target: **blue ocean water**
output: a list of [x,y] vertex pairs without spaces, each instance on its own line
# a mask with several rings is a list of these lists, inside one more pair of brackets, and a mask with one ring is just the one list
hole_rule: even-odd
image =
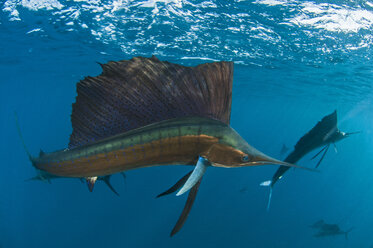
[[[1,129],[0,155],[2,159],[0,187],[0,247],[224,247],[365,247],[372,247],[373,218],[371,212],[373,204],[372,166],[373,130],[372,126],[373,68],[372,64],[373,24],[373,1],[302,1],[298,0],[214,1],[160,0],[137,1],[123,0],[5,0],[0,3],[0,86]],[[182,230],[170,239],[169,234],[183,208],[186,197],[172,195],[156,200],[155,196],[175,183],[189,168],[181,166],[165,166],[129,171],[125,183],[119,175],[113,177],[113,185],[120,192],[120,197],[115,196],[103,183],[97,183],[93,193],[88,192],[87,186],[74,179],[56,179],[51,184],[24,180],[36,175],[18,137],[14,116],[17,112],[25,141],[33,155],[37,155],[40,149],[49,152],[65,148],[72,130],[70,122],[71,106],[76,96],[76,83],[87,75],[94,76],[101,73],[99,63],[135,57],[156,55],[161,60],[188,65],[224,60],[235,62],[231,125],[254,147],[278,159],[285,159],[280,153],[282,144],[291,147],[324,116],[338,110],[338,126],[343,132],[362,131],[336,144],[337,152],[331,146],[317,173],[292,168],[275,187],[270,212],[266,211],[269,190],[258,184],[271,178],[277,167],[273,165],[238,169],[209,168],[201,185],[195,204]],[[344,230],[353,228],[347,240],[342,236],[314,238],[315,231],[308,226],[321,219],[337,224]],[[314,151],[297,163],[312,168],[317,162],[309,159],[318,151]]]

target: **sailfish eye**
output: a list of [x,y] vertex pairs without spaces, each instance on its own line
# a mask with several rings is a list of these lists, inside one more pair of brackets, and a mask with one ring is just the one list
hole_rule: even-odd
[[248,162],[249,160],[249,156],[247,155],[243,155],[241,159],[243,162]]

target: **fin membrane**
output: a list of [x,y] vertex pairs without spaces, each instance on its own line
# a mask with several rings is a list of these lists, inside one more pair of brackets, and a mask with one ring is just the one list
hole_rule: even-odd
[[180,231],[180,230],[184,224],[190,212],[197,195],[198,191],[202,178],[200,178],[198,182],[192,187],[188,195],[188,197],[183,210],[178,220],[175,225],[170,234],[171,237]]
[[119,196],[119,194],[112,185],[110,181],[111,175],[106,175],[108,176],[100,177],[100,180],[104,181],[105,183],[109,188],[112,192],[118,196]]
[[265,181],[261,183],[260,182],[260,186],[262,186],[266,187],[271,186],[272,182],[271,180],[267,180],[269,181]]
[[268,212],[270,208],[272,195],[273,191],[273,189],[274,188],[270,187],[269,198],[268,197],[267,209],[266,207],[267,212]]
[[95,182],[97,181],[97,177],[87,177],[86,180],[89,191],[92,192],[94,187]]
[[317,154],[315,154],[311,159],[311,160],[315,159],[318,155],[320,155],[322,151],[324,151],[327,147],[329,145],[324,146]]
[[322,156],[315,167],[316,168],[318,168],[325,156],[328,150],[330,145],[327,145],[325,150],[323,154],[322,155]]
[[159,60],[154,56],[150,58],[136,57],[130,60],[114,61],[101,65],[103,70],[101,75],[94,77],[86,77],[77,84],[77,94],[76,101],[73,105],[71,119],[73,131],[70,137],[69,148],[80,146],[153,123],[173,118],[192,116],[206,117],[219,120],[229,125],[230,118],[233,75],[233,62],[219,62],[202,64],[194,67],[188,67]]
[[199,181],[203,176],[207,168],[207,167],[211,165],[209,162],[209,161],[202,157],[199,157],[198,161],[192,173],[187,180],[183,186],[176,195],[177,196],[179,196],[183,194],[193,187],[193,186],[199,182]]
[[194,171],[191,171],[185,175],[170,188],[164,192],[156,196],[158,197],[155,198],[158,198],[175,192],[183,186],[188,179],[192,173]]

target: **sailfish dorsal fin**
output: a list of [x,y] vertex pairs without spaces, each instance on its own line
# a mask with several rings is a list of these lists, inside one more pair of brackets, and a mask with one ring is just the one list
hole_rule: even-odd
[[127,131],[153,123],[172,118],[194,116],[214,118],[228,124],[230,120],[233,73],[233,62],[219,62],[202,64],[194,67],[188,67],[159,60],[154,56],[150,58],[136,57],[130,60],[114,61],[101,65],[103,70],[101,75],[94,77],[86,77],[77,84],[77,96],[73,108],[71,118],[73,131],[70,137],[69,149],[80,146]]
[[300,139],[295,146],[295,149],[300,149],[305,146],[309,144],[314,143],[322,144],[323,140],[324,140],[326,135],[330,134],[331,132],[335,132],[338,130],[337,125],[337,111],[335,110],[334,112],[326,116],[324,116],[322,120],[318,122],[315,126]]

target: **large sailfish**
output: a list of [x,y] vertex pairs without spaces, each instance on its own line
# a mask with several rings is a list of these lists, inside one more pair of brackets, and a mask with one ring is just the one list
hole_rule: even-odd
[[202,64],[194,67],[188,67],[159,60],[154,56],[150,58],[136,57],[132,59],[102,64],[103,73],[95,77],[86,77],[77,84],[77,97],[72,109],[71,120],[73,129],[67,149],[49,153],[42,153],[37,157],[29,156],[33,166],[44,173],[62,177],[86,178],[91,191],[97,178],[138,168],[163,165],[192,165],[194,169],[183,183],[178,195],[192,189],[185,208],[172,234],[181,228],[190,210],[206,167],[212,166],[228,168],[272,164],[287,166],[296,166],[272,158],[257,150],[246,142],[230,125],[231,103],[233,76],[233,62],[219,62]]

